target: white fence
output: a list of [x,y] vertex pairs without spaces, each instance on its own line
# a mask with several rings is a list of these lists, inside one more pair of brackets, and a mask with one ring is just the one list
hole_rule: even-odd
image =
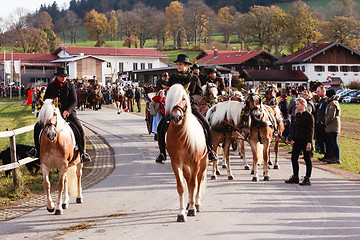
[[15,136],[24,133],[31,131],[33,131],[34,127],[34,125],[29,125],[31,126],[28,126],[13,130],[12,131],[0,132],[0,138],[2,138],[9,137],[10,141],[10,147],[11,163],[9,164],[4,165],[0,166],[0,172],[2,172],[8,170],[12,170],[13,178],[14,185],[16,188],[20,186],[20,177],[19,166],[23,165],[30,162],[37,160],[37,158],[32,158],[28,157],[23,159],[17,160],[16,153],[16,145]]

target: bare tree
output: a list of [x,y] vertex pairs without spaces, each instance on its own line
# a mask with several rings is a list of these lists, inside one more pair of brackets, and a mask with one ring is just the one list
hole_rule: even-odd
[[75,44],[76,42],[77,32],[79,28],[82,24],[82,21],[75,12],[71,11],[67,11],[65,16],[56,21],[55,24],[56,31],[62,32],[63,36],[63,40],[65,44],[66,38],[66,31],[70,31],[70,40],[71,44]]
[[154,26],[154,34],[156,38],[157,42],[157,47],[158,49],[162,49],[165,47],[166,39],[166,24],[167,26],[166,20],[166,16],[164,12],[160,11],[158,11],[154,16],[153,22]]
[[25,29],[28,25],[28,19],[29,15],[31,16],[28,11],[24,8],[18,8],[16,9],[10,13],[8,18],[7,25],[9,26],[9,30],[14,30],[16,31],[21,29]]
[[136,16],[135,20],[138,27],[138,33],[137,35],[139,39],[140,47],[140,48],[144,48],[144,47],[146,40],[151,39],[154,35],[154,24],[153,24],[155,17],[158,13],[159,11],[152,7],[146,7],[143,3],[139,3],[134,6],[134,7],[132,11],[134,12],[134,16]]

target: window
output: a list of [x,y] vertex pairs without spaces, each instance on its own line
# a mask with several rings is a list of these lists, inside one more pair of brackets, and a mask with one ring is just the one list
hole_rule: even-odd
[[359,66],[352,66],[351,68],[352,72],[359,72]]
[[133,63],[133,70],[138,70],[138,63]]
[[291,68],[294,70],[296,70],[296,67],[294,66]]
[[123,72],[124,70],[124,64],[125,63],[121,62],[119,64],[119,72]]
[[300,70],[300,66],[297,66],[297,70]]
[[343,72],[349,72],[349,68],[350,70],[349,66],[340,66],[340,71]]
[[323,66],[314,66],[314,71],[317,72],[324,72],[325,71],[325,67]]
[[141,67],[140,65],[141,69],[145,69],[145,63],[141,63]]
[[305,72],[305,66],[301,66],[301,71],[304,72]]
[[148,69],[152,69],[152,63],[148,63]]
[[328,71],[331,72],[338,72],[338,66],[328,66]]
[[107,62],[107,64],[106,62],[107,68],[111,68],[111,62]]

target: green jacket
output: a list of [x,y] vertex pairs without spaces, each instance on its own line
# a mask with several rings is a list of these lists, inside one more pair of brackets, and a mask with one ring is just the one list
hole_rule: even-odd
[[340,116],[341,111],[340,106],[338,101],[340,97],[339,95],[335,95],[328,99],[328,100],[325,117],[325,129],[326,133],[335,132],[340,133],[340,129],[341,125]]

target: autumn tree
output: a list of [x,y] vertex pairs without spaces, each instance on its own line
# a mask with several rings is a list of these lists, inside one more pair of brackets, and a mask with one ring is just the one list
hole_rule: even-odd
[[108,31],[109,27],[109,24],[107,19],[104,14],[100,13],[99,13],[93,9],[93,10],[87,13],[86,13],[84,25],[85,30],[89,33],[89,39],[92,40],[96,41],[95,47],[99,47],[101,46],[105,43],[104,36]]
[[157,48],[160,49],[164,48],[165,47],[166,39],[166,16],[164,12],[160,11],[158,11],[154,16],[153,22],[154,26],[154,35],[156,39],[157,43]]
[[246,15],[239,12],[237,12],[234,18],[234,20],[235,34],[236,34],[238,39],[238,43],[240,43],[240,48],[241,50],[244,49],[244,45],[246,41],[247,34],[247,30],[245,26],[246,16]]
[[179,46],[178,41],[178,35],[180,31],[181,31],[183,27],[184,15],[184,11],[183,7],[180,2],[176,1],[174,1],[169,4],[169,6],[165,8],[166,18],[167,25],[166,26],[167,31],[168,35],[172,37],[174,42],[174,46],[175,48]]
[[326,17],[327,15],[329,20],[330,19],[336,16],[354,17],[358,17],[360,15],[358,14],[359,8],[357,3],[353,0],[333,0],[329,2],[324,11],[326,11]]
[[28,21],[29,13],[26,9],[22,8],[18,8],[16,9],[10,13],[7,21],[7,25],[9,29],[17,31],[17,30],[21,29],[25,29],[28,25]]
[[66,41],[66,32],[69,31],[70,33],[70,40],[71,44],[75,44],[76,42],[77,33],[78,31],[80,26],[82,25],[82,21],[75,12],[69,10],[69,11],[66,12],[65,16],[61,18],[55,22],[55,28],[57,32],[61,32],[63,34],[63,38],[64,44]]
[[122,31],[126,37],[124,45],[130,48],[133,43],[137,48],[139,41],[138,37],[139,30],[139,26],[137,18],[141,16],[136,16],[136,13],[133,11],[127,11],[121,14],[121,27]]
[[50,48],[47,41],[47,36],[46,32],[40,29],[31,27],[29,27],[24,29],[20,29],[17,36],[16,46],[18,51],[24,53],[50,53]]
[[135,19],[138,31],[137,34],[139,40],[140,48],[144,48],[145,44],[147,40],[153,38],[154,34],[154,26],[155,16],[161,11],[154,9],[156,8],[146,6],[142,3],[139,3],[134,6],[133,10],[134,14],[136,17]]
[[110,35],[111,42],[112,41],[116,40],[119,31],[118,22],[115,10],[112,10],[110,14],[108,34]]
[[217,16],[218,21],[219,25],[219,30],[223,33],[225,38],[225,42],[227,45],[230,44],[231,38],[232,35],[235,30],[234,17],[236,12],[235,8],[224,7],[220,9],[219,10]]

